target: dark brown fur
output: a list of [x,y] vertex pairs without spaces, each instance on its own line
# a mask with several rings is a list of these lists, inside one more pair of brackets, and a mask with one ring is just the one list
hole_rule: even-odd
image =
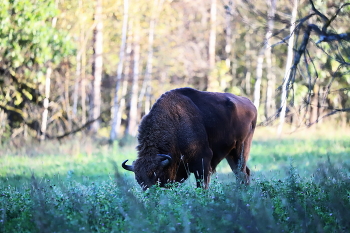
[[[203,186],[199,180],[203,180],[204,188],[208,187],[210,176],[221,161],[226,158],[231,168],[238,178],[244,182],[249,183],[250,171],[246,164],[248,159],[253,135],[256,124],[257,114],[256,108],[249,99],[228,93],[204,92],[189,88],[182,88],[169,91],[162,95],[153,106],[149,114],[143,118],[139,128],[138,143],[138,159],[133,163],[133,167],[137,181],[144,189],[159,182],[161,186],[169,182],[182,182],[187,179],[190,173],[194,173],[197,180],[197,187]],[[156,154],[166,154],[172,156],[172,163],[166,167],[159,166],[165,158]]]

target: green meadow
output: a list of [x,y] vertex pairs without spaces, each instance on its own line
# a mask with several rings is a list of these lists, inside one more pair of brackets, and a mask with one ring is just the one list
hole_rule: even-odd
[[348,218],[350,206],[350,134],[340,130],[306,130],[284,135],[280,138],[276,137],[274,130],[258,128],[254,139],[248,164],[253,173],[251,185],[245,186],[237,183],[226,161],[222,162],[213,176],[209,190],[195,189],[195,181],[193,176],[183,184],[173,184],[167,189],[155,186],[143,193],[134,180],[133,174],[123,170],[120,165],[126,159],[133,161],[136,157],[135,144],[131,143],[122,147],[97,144],[93,139],[76,139],[62,143],[50,142],[43,144],[31,142],[18,149],[3,144],[0,148],[0,232],[213,232],[350,232],[350,222]]

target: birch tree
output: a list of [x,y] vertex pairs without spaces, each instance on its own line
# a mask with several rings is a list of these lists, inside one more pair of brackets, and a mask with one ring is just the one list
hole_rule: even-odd
[[231,0],[229,0],[229,1],[226,7],[225,22],[225,45],[225,49],[226,57],[225,62],[227,67],[229,68],[231,65],[231,59],[232,43],[231,45],[232,37],[232,26],[233,12],[232,10],[233,4]]
[[48,112],[49,103],[50,93],[51,76],[52,70],[50,63],[49,65],[46,72],[45,83],[45,97],[43,105],[44,109],[42,116],[41,131],[40,140],[45,140],[46,132],[47,128]]
[[250,52],[251,54],[250,45],[250,38],[249,36],[245,36],[248,38],[245,38],[245,62],[246,66],[245,83],[245,87],[247,95],[250,95],[251,93],[251,72],[252,66],[251,61],[251,57]]
[[257,59],[256,76],[256,80],[254,86],[254,98],[253,102],[256,108],[259,109],[260,105],[261,87],[263,71],[263,64],[265,48],[265,44],[264,47],[260,49]]
[[94,120],[90,127],[90,131],[94,133],[98,131],[99,127],[99,121],[95,120],[100,116],[101,108],[101,84],[103,68],[103,36],[102,5],[102,0],[96,0],[95,13],[94,20],[96,25],[93,34],[94,49],[93,50],[94,52],[92,68],[93,78],[92,88],[91,105],[90,116],[90,120]]
[[116,85],[114,95],[114,99],[112,109],[112,121],[110,135],[110,141],[113,141],[117,139],[120,125],[120,120],[118,120],[118,111],[119,105],[118,107],[119,101],[118,94],[121,84],[123,70],[123,66],[125,58],[126,34],[127,35],[128,16],[129,4],[128,0],[124,0],[124,8],[123,17],[122,34],[121,43],[119,55],[119,61],[117,70],[116,81]]
[[[117,115],[117,119],[119,132],[121,128],[121,124],[123,116],[124,115],[126,115],[125,110],[126,112],[126,103],[128,95],[129,82],[132,80],[132,60],[133,38],[133,21],[131,18],[128,23],[128,29],[125,55],[124,68],[122,80],[120,80],[121,84],[121,88],[119,96],[120,96],[119,101],[119,103]],[[123,133],[120,132],[123,137],[126,133],[126,129]]]
[[[274,73],[272,61],[272,56],[271,47],[268,43],[265,54],[266,58],[266,74],[267,80],[266,91],[265,112],[265,118],[267,119],[274,113],[275,109],[275,100],[273,99],[275,95],[276,78],[276,74]],[[267,0],[268,10],[268,19],[267,23],[268,29],[266,36],[267,41],[272,38],[274,26],[274,22],[276,7],[276,0]]]
[[213,70],[215,67],[215,59],[216,55],[215,51],[216,41],[216,34],[217,14],[217,4],[216,0],[211,0],[210,13],[210,22],[209,43],[208,49],[209,65],[209,70],[210,72],[208,76],[208,81],[207,85],[208,89],[212,91],[216,89],[218,86],[217,81],[213,75]]
[[163,4],[164,0],[154,0],[153,3],[149,28],[148,41],[147,61],[143,84],[142,89],[141,88],[139,99],[141,104],[142,99],[145,97],[144,111],[147,115],[149,111],[151,106],[151,94],[152,88],[150,84],[152,79],[153,61],[154,39],[155,29],[157,21],[157,17],[158,17]]
[[277,131],[278,135],[280,135],[282,131],[285,120],[286,111],[288,91],[287,86],[289,83],[290,76],[291,72],[294,50],[293,52],[294,44],[294,37],[295,23],[297,15],[298,4],[298,0],[294,0],[293,3],[293,7],[290,24],[291,24],[290,31],[290,36],[288,42],[288,49],[286,65],[284,78],[283,80],[281,98],[279,124]]
[[[276,5],[275,0],[267,0],[268,9],[267,20],[267,29],[264,40],[264,45],[259,51],[257,61],[256,76],[256,80],[254,88],[254,105],[255,105],[257,109],[259,109],[261,98],[260,99],[261,93],[261,85],[263,73],[263,69],[264,59],[266,56],[266,59],[271,59],[271,49],[268,42],[272,35],[274,24],[275,5]],[[270,60],[265,62],[267,63],[267,64],[272,61]]]
[[130,107],[128,119],[127,130],[127,134],[132,136],[136,136],[137,131],[138,113],[138,91],[140,68],[140,22],[136,20],[135,25],[134,35],[133,48],[133,71],[131,83],[132,83],[130,95],[130,101],[129,105]]

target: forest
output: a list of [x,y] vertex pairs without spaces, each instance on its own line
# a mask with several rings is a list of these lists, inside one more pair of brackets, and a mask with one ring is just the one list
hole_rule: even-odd
[[342,1],[306,1],[208,0],[200,1],[154,0],[150,1],[134,0],[113,1],[107,0],[84,1],[80,0],[6,0],[0,2],[0,139],[2,143],[10,142],[17,146],[23,139],[50,140],[61,140],[77,133],[89,134],[112,142],[129,136],[134,137],[137,133],[137,127],[143,115],[147,114],[153,104],[162,93],[175,88],[188,86],[204,91],[228,92],[247,97],[253,101],[259,112],[258,126],[278,126],[278,132],[282,133],[283,125],[288,125],[293,130],[330,121],[342,127],[348,124],[350,117],[350,74],[349,23],[350,4]]
[[[349,132],[350,110],[350,2],[337,0],[147,0],[0,0],[0,232],[200,232],[350,232],[349,212],[350,206],[350,136]],[[231,93],[249,98],[258,110],[258,118],[247,164],[251,172],[250,185],[241,185],[225,160],[218,165],[208,189],[196,188],[197,179],[192,175],[184,183],[170,183],[165,188],[155,184],[144,192],[136,181],[134,174],[121,168],[126,159],[130,165],[137,157],[136,140],[139,123],[162,94],[173,88],[190,87],[203,91]]]

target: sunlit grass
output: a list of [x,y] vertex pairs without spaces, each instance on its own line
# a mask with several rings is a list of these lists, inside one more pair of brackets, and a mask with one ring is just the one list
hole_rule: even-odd
[[[88,139],[82,142],[75,141],[64,144],[52,143],[45,145],[38,145],[19,150],[2,150],[2,155],[0,155],[0,179],[15,177],[19,179],[31,177],[32,173],[40,177],[46,176],[49,177],[58,174],[62,176],[70,175],[79,176],[98,176],[109,175],[114,173],[112,161],[119,165],[126,159],[133,161],[136,157],[135,142],[125,147],[119,147],[115,145],[111,147],[107,145],[99,146]],[[350,135],[345,132],[336,132],[332,131],[328,134],[321,133],[318,131],[304,131],[297,133],[284,135],[279,139],[273,129],[269,128],[257,128],[256,135],[253,141],[250,158],[248,164],[253,173],[267,175],[271,174],[284,176],[289,165],[292,164],[297,168],[301,175],[309,176],[320,164],[330,161],[337,166],[344,164],[350,164]],[[225,160],[218,166],[217,171],[221,175],[233,173]],[[120,169],[120,172],[133,176],[130,173]]]
[[[0,156],[0,180],[9,179],[21,180],[22,179],[29,179],[34,174],[38,177],[51,177],[56,175],[81,177],[86,176],[92,177],[107,176],[114,174],[115,171],[112,165],[112,162],[119,164],[126,159],[136,159],[136,152],[133,145],[124,148],[120,148],[116,145],[112,147],[107,145],[101,146],[94,144],[95,148],[86,147],[85,142],[78,146],[79,142],[69,142],[65,145],[61,145],[54,143],[50,143],[46,145],[42,145],[42,149],[34,148],[36,149],[30,148],[24,151],[7,151],[7,153]],[[56,149],[49,149],[51,148],[58,148]]]
[[[297,168],[301,176],[309,176],[322,164],[330,162],[338,168],[345,164],[350,164],[350,135],[347,130],[329,130],[328,134],[326,129],[319,129],[307,131],[294,132],[293,134],[285,134],[280,137],[276,134],[276,129],[272,128],[257,128],[251,149],[250,157],[248,164],[251,170],[257,174],[261,174],[269,176],[281,177],[285,176],[289,166],[292,164]],[[221,173],[229,173],[232,171],[224,160],[219,166],[217,170]]]

